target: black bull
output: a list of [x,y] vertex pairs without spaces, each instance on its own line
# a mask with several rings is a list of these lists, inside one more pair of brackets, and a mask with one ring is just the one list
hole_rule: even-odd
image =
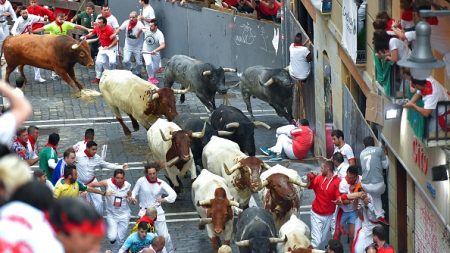
[[270,104],[274,108],[278,115],[284,117],[290,122],[292,122],[293,80],[291,78],[288,71],[284,69],[276,69],[259,66],[253,66],[246,69],[240,78],[240,85],[242,96],[253,121],[254,119],[250,98],[252,95]]

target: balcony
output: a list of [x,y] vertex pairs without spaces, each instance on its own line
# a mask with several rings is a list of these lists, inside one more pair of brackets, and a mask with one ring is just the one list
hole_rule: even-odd
[[424,142],[426,146],[431,147],[435,147],[450,146],[450,101],[446,101],[444,102],[438,102],[436,110],[433,111],[431,116],[424,120]]
[[384,94],[386,96],[394,103],[395,103],[408,97],[408,91],[409,83],[407,80],[403,80],[400,71],[399,67],[394,64],[393,62],[380,59],[378,59],[374,52],[373,56],[375,63],[376,80],[381,87]]

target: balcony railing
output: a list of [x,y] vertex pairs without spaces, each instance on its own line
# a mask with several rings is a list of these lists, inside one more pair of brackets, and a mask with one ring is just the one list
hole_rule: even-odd
[[446,146],[450,146],[450,101],[442,101],[438,103],[436,109],[432,113],[432,115],[425,120],[425,134],[424,143],[429,147]]

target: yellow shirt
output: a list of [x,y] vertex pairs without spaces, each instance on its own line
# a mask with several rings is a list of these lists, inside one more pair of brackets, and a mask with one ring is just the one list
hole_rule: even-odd
[[71,197],[78,197],[79,193],[87,190],[87,186],[77,181],[75,183],[69,184],[65,183],[64,179],[60,179],[55,186],[54,193],[54,198]]

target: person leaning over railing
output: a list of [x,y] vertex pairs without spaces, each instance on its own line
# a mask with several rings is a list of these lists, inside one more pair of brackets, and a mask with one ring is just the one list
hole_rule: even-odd
[[253,13],[254,11],[254,9],[252,5],[252,1],[248,0],[225,0],[222,2],[222,6],[225,8],[229,8],[237,11],[243,13]]
[[257,12],[257,18],[260,19],[265,19],[270,20],[275,22],[279,22],[277,16],[278,10],[281,8],[282,4],[276,0],[252,0],[252,6]]

